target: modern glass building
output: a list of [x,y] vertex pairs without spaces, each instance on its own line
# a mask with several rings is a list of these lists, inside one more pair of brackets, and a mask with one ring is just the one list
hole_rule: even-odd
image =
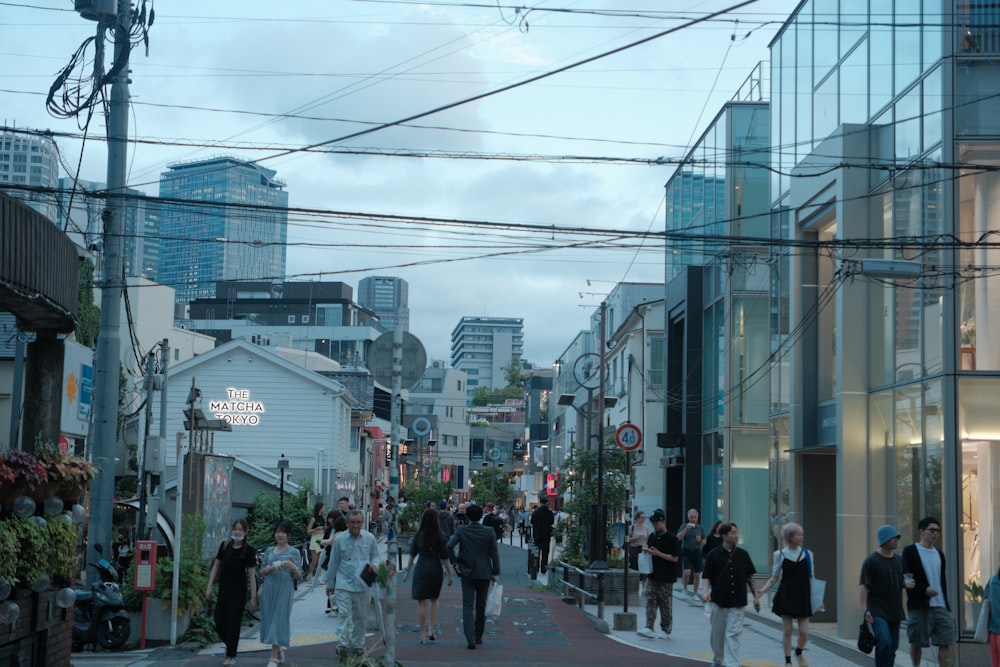
[[160,177],[160,195],[162,202],[160,226],[161,233],[159,282],[175,288],[177,305],[186,304],[197,298],[209,298],[215,296],[215,282],[222,280],[266,280],[284,282],[288,194],[282,181],[275,178],[277,172],[254,163],[228,157],[220,158],[171,165]]
[[[754,101],[733,100],[724,105],[665,186],[667,313],[665,344],[672,400],[665,401],[665,423],[671,446],[684,445],[686,465],[666,470],[666,505],[669,523],[680,525],[688,508],[698,508],[707,526],[717,519],[734,520],[740,527],[742,541],[760,571],[766,570],[772,547],[768,517],[768,390],[770,324],[769,313],[769,181],[770,139],[769,108],[758,85]],[[697,266],[701,289],[692,294],[685,289],[693,277],[689,268]],[[685,361],[693,350],[701,363],[690,365]],[[684,308],[678,307],[676,293],[685,293]],[[750,77],[759,81],[759,67]],[[696,327],[684,320],[698,319]]]
[[386,331],[393,331],[398,325],[404,331],[409,331],[408,283],[403,278],[384,276],[369,276],[359,281],[357,298],[359,304],[374,312],[379,317],[380,323]]
[[0,133],[0,184],[9,184],[13,187],[3,188],[4,192],[23,201],[49,219],[55,221],[57,217],[56,197],[54,193],[58,185],[59,167],[56,145],[52,138],[36,131],[21,131],[6,129]]
[[[771,280],[770,514],[779,523],[790,518],[801,522],[829,582],[827,602],[844,637],[855,633],[860,612],[856,587],[860,563],[876,547],[874,533],[880,523],[895,524],[904,544],[917,541],[916,523],[929,514],[942,521],[941,546],[947,557],[948,600],[964,634],[969,635],[983,598],[976,586],[996,570],[1000,553],[1000,494],[991,483],[1000,464],[1000,414],[993,399],[1000,386],[1000,354],[986,344],[1000,316],[995,236],[1000,230],[1000,179],[994,174],[1000,158],[1000,70],[1000,12],[995,3],[934,0],[827,0],[801,2],[771,43],[772,235],[776,237]],[[960,644],[961,664],[985,664],[972,645]]]

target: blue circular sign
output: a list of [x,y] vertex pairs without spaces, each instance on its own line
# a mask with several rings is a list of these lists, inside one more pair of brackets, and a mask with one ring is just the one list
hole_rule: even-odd
[[418,436],[424,436],[429,434],[432,426],[431,421],[426,417],[421,416],[417,418],[412,422],[411,429],[414,434]]

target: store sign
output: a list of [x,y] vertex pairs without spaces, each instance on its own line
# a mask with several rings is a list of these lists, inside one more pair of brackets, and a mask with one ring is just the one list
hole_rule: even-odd
[[251,399],[249,390],[233,388],[227,388],[227,398],[223,400],[214,400],[209,402],[209,411],[218,419],[222,419],[234,426],[255,426],[260,425],[260,415],[266,411],[262,403]]

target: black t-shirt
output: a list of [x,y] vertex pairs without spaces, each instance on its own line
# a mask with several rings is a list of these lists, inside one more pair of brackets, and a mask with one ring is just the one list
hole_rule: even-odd
[[[652,554],[653,572],[647,576],[650,580],[660,583],[674,583],[677,579],[677,562],[659,557]],[[675,535],[666,529],[663,533],[651,533],[648,538],[647,545],[667,554],[679,557],[680,553],[680,542]]]
[[240,548],[232,548],[230,540],[221,543],[216,557],[220,562],[218,578],[220,588],[238,588],[246,586],[247,581],[246,570],[256,566],[256,555],[254,549],[246,544]]
[[876,551],[871,553],[863,563],[859,583],[868,587],[867,607],[873,616],[880,616],[891,622],[901,622],[905,616],[903,611],[902,602],[903,563],[902,558],[896,553],[890,558],[886,558]]

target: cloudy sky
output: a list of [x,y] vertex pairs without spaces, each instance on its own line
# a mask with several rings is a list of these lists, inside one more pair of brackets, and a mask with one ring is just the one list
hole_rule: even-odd
[[[160,174],[169,163],[222,155],[264,160],[288,185],[291,207],[316,211],[289,216],[288,280],[341,280],[353,285],[367,275],[397,275],[410,282],[411,329],[434,359],[447,359],[451,331],[463,315],[525,318],[525,359],[544,366],[556,359],[615,281],[662,282],[663,244],[632,235],[663,228],[663,186],[675,168],[668,162],[681,156],[767,53],[766,46],[796,3],[792,0],[761,0],[723,16],[518,87],[346,141],[346,136],[501,89],[632,44],[739,2],[648,0],[541,0],[526,11],[487,1],[331,0],[286,2],[158,0],[147,55],[142,45],[133,50],[130,185],[155,196]],[[45,110],[45,96],[56,75],[96,27],[72,11],[72,1],[0,2],[0,118],[4,124],[80,135],[77,119],[55,119]],[[72,136],[58,141],[65,164],[86,180],[106,181],[105,121],[96,114],[86,143]]]

